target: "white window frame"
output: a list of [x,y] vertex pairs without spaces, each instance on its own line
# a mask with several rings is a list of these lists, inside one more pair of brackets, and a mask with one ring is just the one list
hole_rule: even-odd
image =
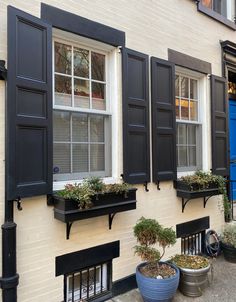
[[[53,29],[53,46],[56,41],[67,44],[73,44],[98,53],[105,54],[106,58],[105,65],[106,63],[106,82],[109,83],[106,87],[105,95],[106,99],[106,110],[89,109],[76,107],[78,113],[98,114],[106,116],[110,118],[111,140],[110,144],[111,144],[110,160],[111,164],[110,171],[111,169],[111,176],[103,179],[104,183],[110,183],[119,182],[121,171],[119,165],[119,148],[122,136],[122,128],[120,131],[119,123],[121,122],[119,116],[121,113],[121,106],[122,96],[120,92],[121,88],[121,58],[120,49],[104,43],[96,41],[57,29]],[[76,112],[75,108],[67,106],[55,105],[55,98],[54,91],[55,87],[54,80],[54,46],[52,50],[53,58],[52,66],[53,86],[53,109],[67,111]],[[58,190],[63,189],[66,184],[71,183],[80,183],[83,179],[79,179],[63,180],[53,181],[53,190]]]
[[[195,151],[199,152],[199,156],[201,163],[200,168],[203,170],[209,170],[209,166],[210,158],[209,154],[210,152],[210,143],[211,139],[210,132],[210,118],[209,120],[210,112],[210,84],[208,81],[207,75],[188,69],[182,67],[176,66],[175,74],[185,77],[189,77],[198,81],[198,121],[193,121],[176,119],[176,123],[182,123],[199,125],[201,133],[199,134],[201,147]],[[178,178],[185,175],[192,174],[197,170],[185,168],[177,168],[177,176]]]

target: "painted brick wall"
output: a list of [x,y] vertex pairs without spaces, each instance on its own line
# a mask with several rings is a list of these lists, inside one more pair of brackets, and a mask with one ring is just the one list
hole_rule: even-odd
[[[219,207],[220,197],[211,198],[208,203],[206,209],[203,209],[202,200],[194,200],[188,204],[183,215],[181,211],[181,201],[177,198],[171,182],[163,182],[159,192],[154,184],[149,185],[150,192],[146,193],[142,186],[138,186],[137,201],[138,199],[137,210],[119,214],[114,219],[112,230],[108,230],[108,222],[105,216],[73,223],[70,240],[65,240],[65,225],[53,218],[53,208],[47,207],[45,196],[23,200],[23,212],[15,211],[15,220],[18,226],[17,231],[17,253],[18,271],[20,275],[20,282],[18,294],[20,302],[57,302],[63,300],[63,281],[62,277],[55,278],[55,256],[75,251],[115,240],[121,240],[121,256],[114,261],[114,281],[134,272],[139,259],[133,255],[133,247],[135,243],[132,232],[133,226],[140,216],[157,218],[164,226],[174,226],[179,223],[209,215],[211,220],[211,227],[220,232],[223,222],[223,216]],[[47,0],[43,2],[119,29],[126,32],[127,47],[167,60],[167,49],[171,48],[212,63],[213,73],[221,76],[221,52],[219,40],[235,40],[236,33],[206,16],[198,13],[194,1],[184,0],[118,0],[70,0],[66,1]],[[12,5],[36,16],[40,17],[40,1],[2,0],[0,4],[0,59],[7,59],[6,33],[7,29],[7,5]],[[5,98],[4,89],[4,83],[0,83],[0,222],[3,223],[4,195],[4,104]],[[174,247],[168,250],[166,257],[180,251],[180,241]],[[210,145],[206,145],[206,154],[210,169]],[[121,151],[118,156],[120,162],[118,176],[122,171],[122,156]],[[121,129],[118,135],[119,151],[122,150]],[[208,89],[208,105],[205,114],[209,116],[209,86]],[[208,141],[210,141],[210,120],[207,129],[208,129]],[[121,124],[121,114],[118,118]],[[121,96],[118,97],[121,105]]]

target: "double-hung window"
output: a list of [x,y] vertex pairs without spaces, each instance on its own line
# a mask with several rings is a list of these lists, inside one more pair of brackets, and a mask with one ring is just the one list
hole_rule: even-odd
[[199,91],[199,82],[197,78],[187,76],[181,74],[177,74],[175,80],[176,108],[177,136],[176,140],[177,142],[177,163],[178,171],[193,171],[201,168],[201,127],[199,110],[200,106]]
[[53,126],[53,148],[54,152],[53,165],[54,181],[65,180],[76,180],[93,175],[103,177],[111,176],[111,118],[109,98],[108,64],[107,53],[78,43],[72,43],[64,40],[54,39],[54,103]]
[[207,8],[212,10],[213,11],[230,20],[233,21],[235,20],[235,0],[201,0],[202,5]]

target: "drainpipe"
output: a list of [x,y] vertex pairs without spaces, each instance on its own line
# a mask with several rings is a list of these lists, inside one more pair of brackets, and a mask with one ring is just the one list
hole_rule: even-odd
[[[4,224],[1,226],[2,230],[2,276],[0,279],[0,287],[2,290],[2,302],[17,302],[17,288],[19,277],[16,271],[16,223],[14,223],[14,200],[9,201],[5,199],[5,207]],[[7,80],[7,71],[5,67],[5,61],[0,60],[0,80],[4,80],[5,84]],[[6,83],[4,87],[6,88]]]

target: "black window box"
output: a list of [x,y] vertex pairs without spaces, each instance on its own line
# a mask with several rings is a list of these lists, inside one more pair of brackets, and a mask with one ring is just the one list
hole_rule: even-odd
[[111,229],[113,219],[116,213],[136,209],[136,188],[132,188],[126,193],[119,193],[121,194],[112,193],[98,194],[92,198],[93,207],[88,209],[78,209],[78,203],[74,200],[69,200],[59,196],[55,195],[53,196],[54,202],[54,218],[59,220],[67,224],[67,240],[69,237],[70,229],[72,224],[74,221],[86,219],[99,216],[108,215],[109,221],[109,229]]
[[221,194],[218,185],[215,183],[209,183],[209,185],[207,189],[202,189],[196,184],[192,184],[191,186],[185,182],[181,181],[177,181],[175,185],[176,190],[177,192],[177,196],[182,198],[182,212],[184,212],[184,209],[186,205],[190,200],[203,197],[203,204],[205,209],[205,207],[207,202],[211,196],[217,195]]

